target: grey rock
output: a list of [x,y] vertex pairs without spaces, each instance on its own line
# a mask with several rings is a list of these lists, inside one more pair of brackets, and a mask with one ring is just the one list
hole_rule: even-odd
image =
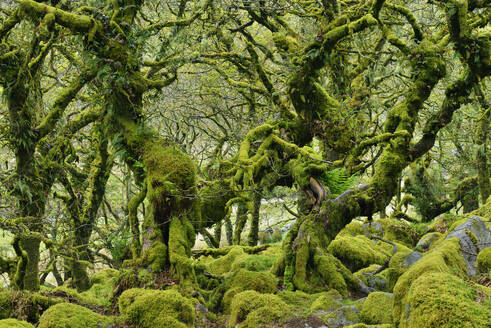
[[[453,230],[446,238],[446,239],[455,237],[459,239],[461,248],[460,251],[466,263],[468,270],[468,275],[473,276],[477,275],[476,262],[477,255],[480,250],[491,247],[491,234],[483,220],[479,217],[473,216],[464,223]],[[471,239],[472,233],[476,237]]]
[[403,259],[403,265],[407,267],[411,266],[424,256],[420,252],[414,251],[413,251],[405,256]]

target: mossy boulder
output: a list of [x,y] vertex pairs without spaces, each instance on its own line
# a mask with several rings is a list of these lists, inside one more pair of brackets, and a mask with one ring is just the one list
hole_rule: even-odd
[[456,225],[451,229],[445,239],[452,238],[458,238],[460,243],[461,256],[462,256],[466,263],[469,275],[473,276],[477,274],[476,263],[477,254],[480,249],[491,247],[491,233],[482,219],[476,216],[472,216],[464,221],[463,223]]
[[359,315],[359,312],[355,305],[350,306],[343,306],[337,309],[326,316],[323,316],[323,320],[327,323],[330,328],[341,328],[350,325],[356,324],[361,322]]
[[491,271],[491,247],[489,247],[479,252],[479,253],[476,260],[477,266],[477,270],[481,273],[487,273]]
[[310,308],[313,311],[320,311],[324,314],[328,314],[343,306],[343,304],[338,300],[329,295],[324,294],[316,298],[314,302],[312,304]]
[[46,311],[43,314],[40,318],[38,328],[101,328],[110,327],[115,322],[115,318],[103,316],[92,311],[82,306],[70,303],[61,303],[51,307]]
[[364,268],[354,273],[354,277],[361,280],[368,288],[378,291],[383,291],[387,290],[387,269],[375,275],[371,274],[375,272],[382,266],[377,264],[373,264],[366,268]]
[[406,313],[409,290],[414,282],[420,277],[425,274],[434,272],[439,273],[451,273],[460,277],[467,277],[467,267],[460,253],[460,244],[458,238],[451,238],[444,241],[436,247],[428,252],[417,262],[401,275],[394,287],[394,297],[393,320],[396,325],[405,321],[404,314]]
[[419,233],[410,225],[401,221],[393,219],[383,219],[376,221],[381,223],[383,228],[385,232],[383,238],[394,242],[398,242],[406,246],[411,248],[416,244],[420,237]]
[[264,294],[276,292],[278,279],[270,273],[249,271],[244,269],[240,269],[232,273],[231,276],[227,277],[225,285],[226,291],[223,297],[223,303],[225,311],[228,312],[233,298],[240,293],[247,290],[253,290]]
[[338,235],[329,245],[328,250],[337,258],[349,269],[352,271],[357,271],[372,264],[383,264],[386,260],[388,254],[386,254],[377,247],[375,242],[364,236],[350,236],[346,235],[340,236]]
[[233,299],[231,305],[231,313],[228,326],[231,327],[250,328],[261,327],[265,327],[283,322],[288,318],[290,311],[290,307],[278,296],[271,294],[261,294],[252,290],[238,293]]
[[193,327],[196,314],[194,305],[190,299],[183,297],[180,293],[175,290],[150,290],[135,288],[124,291],[118,299],[119,310],[125,321],[141,328],[156,328]]
[[422,251],[425,251],[430,249],[435,243],[437,241],[442,238],[442,234],[438,232],[431,232],[422,236],[416,245],[416,248]]
[[209,265],[210,272],[216,275],[221,275],[231,271],[232,266],[237,258],[243,257],[246,254],[240,246],[235,246],[230,249],[227,254],[217,259],[212,260],[208,262],[208,267]]
[[3,319],[5,320],[0,320],[0,328],[34,328],[34,326],[29,323],[25,321],[21,321],[16,319]]
[[341,236],[345,235],[352,236],[356,236],[364,233],[364,226],[366,225],[362,225],[360,222],[352,221],[343,228],[343,229],[337,234]]
[[463,327],[483,328],[491,326],[491,307],[479,304],[476,300],[476,291],[462,279],[452,274],[444,272],[429,272],[422,275],[416,279],[409,289],[404,311],[403,311],[399,327],[402,328],[440,328]]
[[375,292],[368,295],[368,296],[362,305],[360,315],[362,321],[368,324],[385,324],[392,323],[392,299],[393,295],[390,293],[379,292]]

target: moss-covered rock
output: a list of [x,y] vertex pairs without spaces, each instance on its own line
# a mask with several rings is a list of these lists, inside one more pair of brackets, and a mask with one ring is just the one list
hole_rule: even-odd
[[232,301],[231,308],[231,313],[229,323],[229,327],[237,327],[246,328],[265,327],[269,324],[270,325],[279,323],[285,321],[289,315],[289,311],[290,307],[278,296],[271,294],[261,294],[253,290],[249,290],[236,295]]
[[489,247],[478,253],[477,260],[476,259],[477,267],[478,271],[482,273],[487,273],[491,271],[491,247]]
[[398,242],[403,244],[408,247],[412,247],[416,244],[420,237],[418,232],[410,225],[398,220],[392,219],[382,219],[377,221],[381,223],[385,231],[384,238],[394,242]]
[[115,284],[119,276],[119,271],[111,268],[107,268],[100,271],[93,275],[90,279],[90,289],[86,291],[81,293],[81,295],[88,296],[92,296],[99,299],[104,299],[108,300],[110,297]]
[[340,236],[346,235],[351,236],[356,236],[364,233],[364,225],[363,225],[359,222],[352,221],[343,228],[338,234]]
[[387,255],[378,248],[375,242],[364,236],[349,236],[345,235],[343,236],[338,236],[329,245],[328,250],[345,265],[352,271],[356,271],[373,264],[382,264],[386,261]]
[[431,272],[444,273],[451,273],[463,277],[467,277],[467,267],[460,253],[460,246],[458,238],[451,238],[446,240],[430,251],[420,260],[408,269],[397,281],[394,288],[394,298],[393,319],[396,326],[404,321],[403,317],[406,310],[408,293],[414,281],[424,274]]
[[481,248],[489,247],[491,244],[491,233],[486,226],[483,220],[480,217],[472,216],[463,222],[455,225],[450,229],[446,239],[451,238],[458,238],[460,243],[460,252],[467,266],[469,276],[473,276],[477,274],[476,263],[477,254]]
[[388,287],[387,280],[388,280],[387,275],[387,269],[375,275],[369,274],[367,273],[373,273],[377,271],[381,266],[376,264],[373,264],[366,268],[364,268],[354,273],[354,277],[361,280],[366,286],[375,290],[379,291],[383,291],[387,290],[387,285]]
[[416,279],[409,290],[405,307],[401,318],[399,327],[418,328],[438,328],[465,327],[483,328],[491,326],[491,307],[479,304],[476,300],[476,291],[468,285],[460,278],[452,274],[444,272],[429,272],[422,275]]
[[228,312],[230,308],[230,305],[235,295],[247,290],[253,290],[263,294],[276,292],[278,282],[276,277],[269,273],[249,271],[244,269],[240,269],[237,271],[232,273],[230,277],[227,278],[225,285],[227,290],[224,295],[222,303],[223,303],[225,311]]
[[51,307],[46,311],[44,312],[39,321],[38,328],[94,328],[107,327],[115,322],[115,318],[107,317],[100,315],[84,307],[75,304],[67,303],[61,303]]
[[358,323],[360,323],[359,312],[355,305],[351,306],[344,306],[335,310],[326,316],[323,317],[323,320],[327,323],[329,327],[335,328],[339,328]]
[[235,260],[240,257],[242,257],[246,254],[240,246],[234,246],[226,255],[208,262],[208,265],[210,269],[210,272],[217,275],[221,275],[226,273],[230,271]]
[[392,294],[388,293],[380,292],[375,292],[368,295],[368,296],[362,305],[360,315],[362,321],[368,324],[385,324],[392,323]]
[[339,308],[343,306],[343,304],[339,301],[328,295],[321,295],[313,302],[310,308],[313,311],[321,311],[326,314],[330,313]]
[[431,232],[422,236],[416,245],[416,246],[419,250],[424,251],[429,250],[435,242],[442,238],[442,234],[438,232]]
[[195,319],[195,309],[191,300],[182,296],[177,290],[150,290],[134,288],[127,290],[121,294],[118,300],[119,310],[125,321],[142,328],[157,328],[192,327]]
[[3,319],[5,320],[0,320],[0,328],[34,328],[34,326],[27,322],[14,319]]

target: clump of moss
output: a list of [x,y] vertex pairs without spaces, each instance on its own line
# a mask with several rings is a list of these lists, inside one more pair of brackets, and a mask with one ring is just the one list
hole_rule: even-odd
[[376,221],[381,223],[385,231],[384,238],[392,241],[401,243],[408,247],[412,247],[416,244],[420,237],[419,233],[410,225],[398,220],[390,219],[383,219]]
[[378,249],[373,241],[364,236],[358,236],[354,237],[345,235],[346,236],[337,236],[335,240],[332,241],[328,248],[329,251],[352,271],[356,271],[372,264],[382,264],[386,261],[387,255],[382,252]]
[[283,322],[288,317],[290,308],[282,299],[275,295],[271,294],[261,294],[252,290],[238,293],[234,298],[231,305],[231,313],[229,323],[229,327],[235,327],[246,328],[263,327],[267,324],[271,324]]
[[485,249],[479,252],[479,253],[476,260],[477,264],[477,268],[479,272],[483,273],[487,273],[491,271],[491,247],[489,247]]
[[244,269],[240,269],[232,274],[227,280],[225,284],[227,290],[224,295],[222,302],[226,311],[228,312],[231,302],[235,295],[247,290],[253,290],[262,293],[274,293],[278,282],[276,277],[269,273],[257,272],[249,271]]
[[394,299],[393,320],[396,325],[403,321],[402,317],[406,309],[408,293],[413,282],[425,273],[434,272],[452,273],[463,277],[467,277],[467,267],[460,253],[460,244],[458,238],[451,238],[446,240],[430,251],[421,259],[409,268],[397,281],[394,287]]
[[321,295],[313,302],[310,308],[313,311],[320,311],[318,310],[324,311],[327,313],[329,313],[343,306],[343,304],[329,295]]
[[115,318],[106,317],[96,313],[84,307],[70,303],[61,303],[51,307],[46,311],[43,314],[39,320],[38,328],[64,328],[68,327],[73,328],[92,328],[107,327],[115,322]]
[[335,327],[342,327],[360,322],[359,313],[355,306],[343,306],[325,316],[323,316],[323,320],[330,326]]
[[435,243],[436,242],[441,239],[442,235],[441,233],[437,232],[431,232],[422,236],[418,242],[416,246],[417,248],[418,249],[422,251],[426,251],[432,247]]
[[354,236],[359,235],[363,233],[363,226],[362,224],[358,222],[352,221],[343,228],[343,229],[337,234],[341,236],[345,235],[349,235]]
[[465,281],[454,275],[443,272],[429,272],[416,279],[409,290],[406,308],[410,310],[405,310],[400,322],[400,327],[426,327],[431,328],[470,327],[481,328],[488,327],[491,322],[491,308],[481,305],[476,302],[476,291],[465,283]]
[[368,324],[381,324],[392,323],[392,294],[381,292],[374,292],[369,294],[367,298],[363,303],[360,314],[362,321]]
[[0,328],[34,328],[34,326],[29,323],[25,321],[20,321],[16,319],[3,319],[5,320],[0,320]]
[[107,304],[112,293],[112,291],[117,280],[119,275],[119,271],[111,268],[107,268],[100,271],[93,275],[90,279],[90,289],[79,294],[84,300],[88,300],[92,301],[96,300],[96,303],[103,304]]
[[191,300],[184,297],[175,290],[150,290],[134,288],[127,290],[120,295],[118,302],[119,310],[125,321],[131,324],[137,325],[142,328],[175,327],[193,327],[195,316],[195,309]]
[[231,249],[226,255],[214,260],[209,263],[210,272],[214,274],[219,275],[224,274],[230,271],[234,262],[237,258],[245,255],[245,253],[240,246],[236,246]]

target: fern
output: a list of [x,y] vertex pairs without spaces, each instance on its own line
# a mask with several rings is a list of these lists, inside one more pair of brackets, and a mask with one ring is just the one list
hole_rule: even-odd
[[358,177],[355,175],[349,176],[344,168],[338,168],[325,172],[322,178],[322,181],[325,186],[329,188],[330,191],[333,196],[337,196],[341,194],[353,186],[356,182]]

